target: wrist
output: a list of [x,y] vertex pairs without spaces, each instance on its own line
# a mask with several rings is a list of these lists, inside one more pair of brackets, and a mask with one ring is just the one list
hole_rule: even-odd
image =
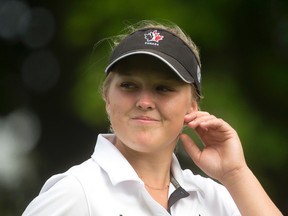
[[253,174],[249,167],[245,164],[244,165],[240,167],[228,172],[224,175],[223,176],[220,181],[227,189],[231,187],[233,187],[237,185],[238,183],[242,184],[247,180],[249,179],[249,176],[253,175]]

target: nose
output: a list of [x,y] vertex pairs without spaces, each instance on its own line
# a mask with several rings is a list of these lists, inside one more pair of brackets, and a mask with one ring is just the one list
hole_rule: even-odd
[[151,93],[147,91],[142,91],[139,95],[136,105],[137,108],[141,110],[147,111],[148,110],[153,110],[155,107],[154,98],[152,94],[153,93]]

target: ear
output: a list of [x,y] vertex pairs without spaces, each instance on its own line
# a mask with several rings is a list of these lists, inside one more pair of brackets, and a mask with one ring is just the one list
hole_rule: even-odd
[[194,101],[191,101],[191,105],[188,110],[187,113],[187,114],[190,113],[194,112],[199,110],[197,101],[196,100],[192,100]]

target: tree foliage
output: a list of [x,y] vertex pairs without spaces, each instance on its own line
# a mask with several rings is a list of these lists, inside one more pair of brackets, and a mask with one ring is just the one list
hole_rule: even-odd
[[[200,48],[202,61],[202,70],[204,98],[200,105],[202,109],[221,117],[231,124],[238,132],[242,141],[247,161],[272,198],[284,213],[288,213],[288,189],[287,185],[288,175],[286,168],[288,164],[288,148],[286,136],[288,77],[287,73],[288,39],[288,3],[284,0],[259,1],[197,0],[160,0],[156,1],[108,0],[59,1],[55,2],[42,0],[27,2],[27,8],[43,7],[51,12],[54,18],[55,26],[50,43],[30,47],[23,38],[23,31],[10,39],[0,35],[0,133],[9,115],[21,107],[31,111],[40,121],[41,135],[35,147],[21,155],[29,162],[29,175],[22,178],[10,189],[0,180],[0,192],[5,195],[0,197],[0,213],[6,215],[20,214],[32,198],[36,196],[41,186],[50,175],[64,171],[72,165],[79,163],[89,157],[92,152],[97,133],[104,133],[108,131],[109,126],[102,97],[98,90],[104,77],[104,69],[110,53],[109,42],[96,43],[102,39],[119,34],[128,25],[144,19],[150,19],[165,22],[171,21],[177,24],[186,31]],[[52,86],[43,90],[29,86],[25,80],[23,68],[28,57],[43,50],[53,54],[59,70],[59,76]],[[184,167],[196,169],[183,152],[179,152]],[[3,13],[5,1],[0,1],[0,18]],[[2,27],[8,24],[0,20],[0,31]],[[49,81],[48,74],[42,83],[43,85]],[[29,75],[43,77],[36,72]],[[15,161],[20,157],[15,156]]]

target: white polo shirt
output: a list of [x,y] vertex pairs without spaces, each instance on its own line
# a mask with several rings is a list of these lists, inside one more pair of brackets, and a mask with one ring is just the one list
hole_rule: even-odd
[[174,178],[169,187],[169,204],[170,208],[168,211],[156,202],[146,190],[143,182],[138,176],[132,167],[125,158],[113,144],[106,138],[115,135],[109,134],[98,136],[95,150],[91,158],[79,165],[73,167],[64,173],[52,176],[45,184],[41,190],[39,195],[31,202],[24,212],[23,216],[80,216],[171,216],[235,216],[240,214],[234,202],[226,189],[221,185],[208,178],[204,178],[198,175],[194,175],[190,170],[182,170],[176,157],[173,155],[171,171]]

